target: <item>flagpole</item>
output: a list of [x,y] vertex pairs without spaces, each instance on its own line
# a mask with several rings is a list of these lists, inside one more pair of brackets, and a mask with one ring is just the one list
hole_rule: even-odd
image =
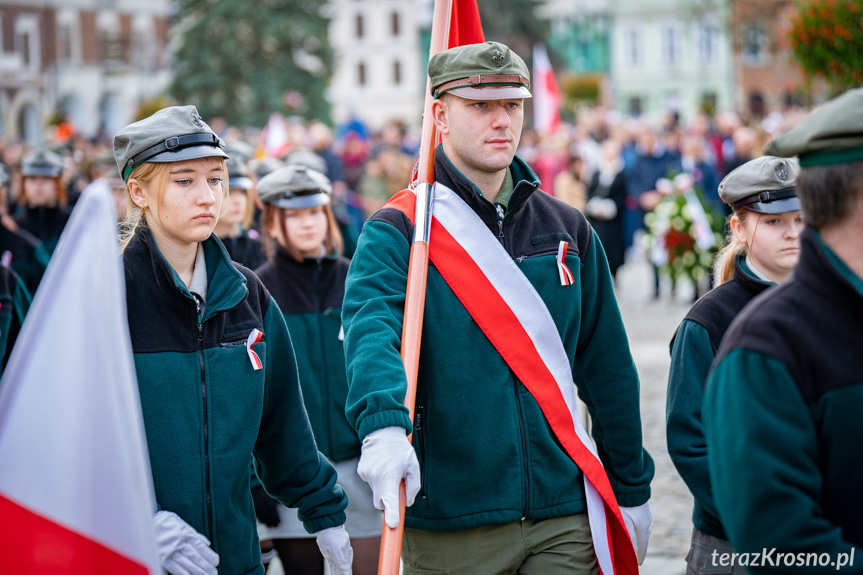
[[[405,308],[401,341],[401,354],[407,380],[407,386],[404,403],[413,422],[428,265],[429,234],[432,214],[432,185],[434,181],[434,151],[438,138],[432,114],[433,99],[427,77],[421,143],[415,192],[417,196],[413,242],[411,247],[406,291]],[[404,528],[405,506],[405,487],[403,479],[399,491],[399,525],[393,529],[383,522],[378,575],[398,575]],[[453,0],[435,0],[429,56],[431,57],[447,48]]]

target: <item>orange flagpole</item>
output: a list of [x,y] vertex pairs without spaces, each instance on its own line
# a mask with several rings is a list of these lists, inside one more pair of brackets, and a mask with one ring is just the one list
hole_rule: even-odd
[[[429,229],[431,222],[432,188],[434,180],[434,151],[438,138],[432,115],[432,98],[427,78],[423,118],[422,135],[415,192],[417,196],[414,237],[410,253],[401,345],[401,353],[407,380],[407,387],[404,403],[413,422],[427,277]],[[383,522],[378,575],[398,575],[404,529],[405,507],[405,486],[402,480],[399,492],[399,525],[393,529]],[[430,57],[446,49],[448,45],[453,0],[435,0],[434,11],[431,33]]]

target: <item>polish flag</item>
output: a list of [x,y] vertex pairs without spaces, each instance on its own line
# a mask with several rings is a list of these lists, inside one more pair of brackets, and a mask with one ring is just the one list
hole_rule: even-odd
[[266,156],[273,158],[279,158],[288,152],[290,146],[290,142],[287,123],[282,115],[273,112],[269,118],[267,123],[262,132],[262,143]]
[[449,33],[448,48],[456,47],[469,44],[484,43],[485,39],[476,0],[452,0],[450,27]]
[[109,191],[99,189],[83,195],[71,217],[35,297],[0,386],[0,573],[71,575],[95,574],[160,575],[152,524],[155,502],[126,314],[124,278],[116,236],[116,220]]
[[544,45],[538,42],[534,45],[533,62],[534,66],[532,82],[532,97],[534,109],[534,127],[538,134],[547,134],[554,133],[559,127],[561,122],[560,115],[560,107],[562,100],[561,94]]

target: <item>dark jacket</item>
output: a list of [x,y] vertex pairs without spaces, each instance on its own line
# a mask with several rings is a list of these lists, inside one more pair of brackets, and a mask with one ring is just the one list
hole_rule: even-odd
[[40,206],[36,207],[24,207],[21,212],[15,220],[19,227],[29,232],[42,242],[49,255],[54,251],[64,228],[71,214],[71,209],[66,207],[51,207]]
[[[863,281],[823,242],[815,231],[807,227],[801,236],[801,257],[790,280],[754,299],[732,324],[718,350],[704,406],[710,472],[716,506],[732,546],[740,554],[774,548],[779,552],[826,554],[835,562],[841,552],[863,557],[863,472],[857,447],[863,443],[863,356],[860,339],[863,332]],[[752,573],[789,573],[788,566],[762,565],[758,568],[749,567]],[[841,571],[862,573],[863,563],[857,559],[853,566],[847,565]],[[794,568],[802,573],[833,571],[835,567],[809,570]]]
[[667,395],[666,430],[668,450],[673,463],[695,499],[692,518],[694,526],[704,533],[722,539],[727,539],[716,509],[711,490],[706,443],[702,418],[702,407],[709,371],[717,350],[729,325],[747,303],[774,284],[760,280],[747,268],[743,256],[735,260],[732,278],[709,292],[694,305],[676,331],[670,343],[671,357]]
[[11,267],[24,283],[31,295],[35,293],[48,264],[50,256],[38,239],[28,232],[21,229],[13,231],[0,224],[0,257],[7,257],[5,252],[9,252],[8,256],[11,260]]
[[595,173],[588,188],[588,198],[598,197],[613,200],[618,209],[615,218],[605,220],[589,217],[589,221],[598,235],[604,249],[612,276],[623,265],[626,245],[624,221],[627,188],[625,175],[622,170],[615,175],[610,185],[602,185],[599,172]]
[[236,237],[231,237],[219,238],[232,260],[248,268],[253,270],[264,264],[267,260],[262,248],[262,244],[260,239],[255,237],[251,237],[246,231]]
[[340,462],[360,455],[360,442],[358,436],[345,417],[345,403],[348,389],[346,375],[341,317],[345,280],[350,260],[335,255],[298,262],[283,249],[277,248],[274,260],[265,264],[255,272],[270,292],[282,311],[294,344],[304,401],[319,449],[333,462]]
[[29,293],[20,278],[10,269],[0,265],[0,377],[2,375],[29,308],[31,300]]
[[[412,225],[404,212],[385,207],[366,223],[348,274],[343,314],[349,388],[347,415],[361,437],[389,425],[411,430],[421,469],[422,488],[415,503],[407,510],[406,527],[434,531],[450,531],[488,525],[572,515],[586,510],[582,473],[559,444],[536,401],[479,328],[433,265],[429,265],[414,427],[403,404],[406,380],[399,352]],[[503,217],[438,149],[435,156],[436,179],[454,191],[472,209],[500,242],[546,303],[557,325],[572,368],[572,376],[594,419],[598,450],[620,506],[637,506],[647,501],[654,466],[641,444],[638,381],[601,246],[582,213],[540,190],[532,171],[517,157],[510,166],[515,186]],[[575,284],[560,286],[556,256],[561,239],[570,242],[565,261],[575,277]]]
[[[220,559],[220,574],[263,574],[250,489],[249,459],[253,454],[259,475],[268,492],[285,505],[299,507],[299,516],[310,533],[345,523],[346,495],[336,483],[335,469],[317,450],[302,400],[291,342],[280,311],[256,276],[243,266],[235,267],[214,235],[203,243],[209,284],[203,310],[159,251],[149,231],[141,229],[124,252],[129,324],[157,503],[163,509],[173,511],[210,540]],[[264,367],[254,371],[245,343],[252,329],[263,331],[263,340],[252,347]]]

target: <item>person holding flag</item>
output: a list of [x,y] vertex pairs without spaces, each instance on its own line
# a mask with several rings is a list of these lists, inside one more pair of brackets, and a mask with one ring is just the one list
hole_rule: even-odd
[[[363,440],[358,472],[371,486],[374,501],[391,529],[399,524],[399,482],[405,479],[407,509],[402,554],[405,575],[434,572],[459,574],[488,573],[636,573],[647,547],[651,517],[647,502],[654,466],[642,445],[638,381],[602,246],[581,212],[542,192],[532,170],[514,154],[522,131],[525,98],[531,98],[529,72],[523,60],[502,43],[487,42],[447,49],[431,57],[428,68],[433,120],[443,142],[434,151],[435,180],[425,307],[414,422],[404,404],[407,376],[400,356],[408,263],[417,197],[408,189],[398,194],[366,223],[347,277],[343,311],[348,382],[347,417]],[[576,385],[593,418],[595,447],[578,417],[575,404]]]
[[254,513],[249,466],[252,458],[265,489],[282,503],[296,508],[306,530],[317,535],[317,542],[333,573],[350,575],[352,550],[344,526],[347,497],[336,483],[336,470],[317,449],[301,396],[292,344],[280,310],[255,274],[231,260],[223,246],[212,233],[228,193],[227,172],[222,142],[192,106],[168,107],[119,131],[114,140],[114,153],[129,195],[129,208],[121,228],[128,320],[158,510],[153,520],[161,565],[172,575],[263,574]]

